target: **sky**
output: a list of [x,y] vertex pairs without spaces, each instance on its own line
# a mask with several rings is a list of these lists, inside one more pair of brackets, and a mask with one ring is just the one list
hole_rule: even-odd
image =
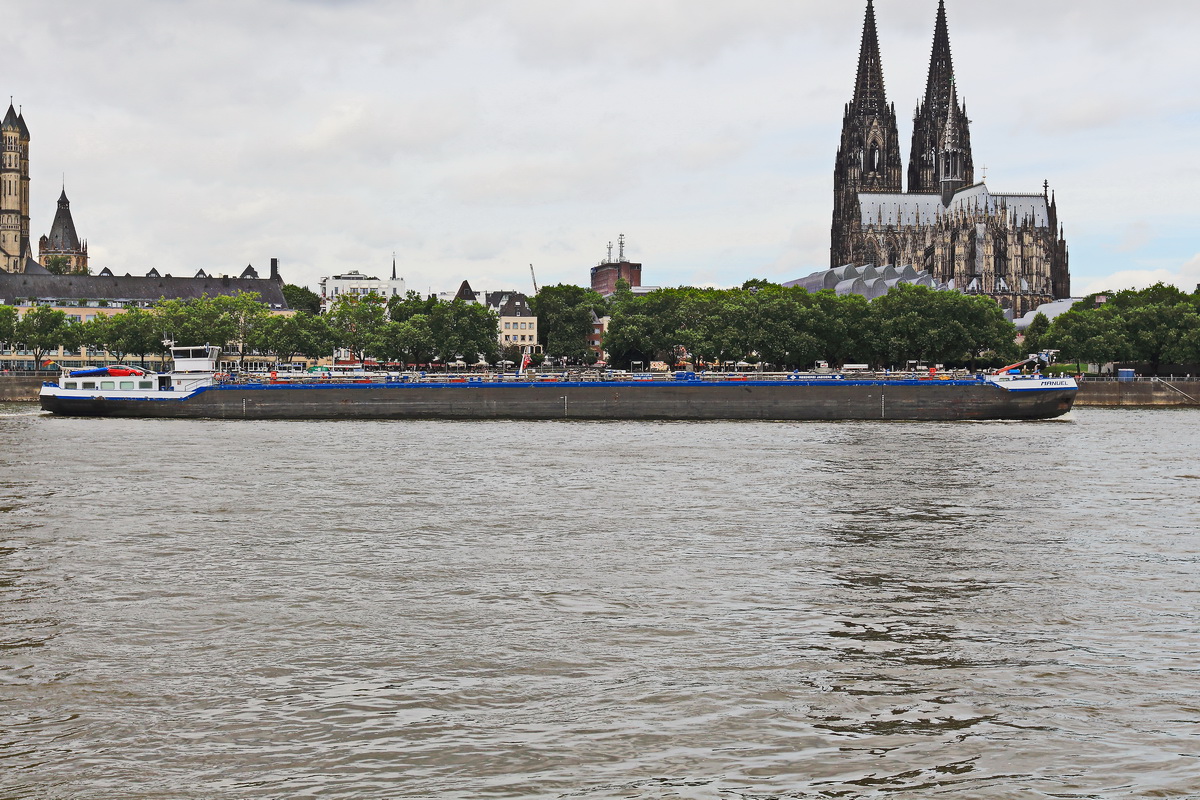
[[[752,278],[786,281],[828,267],[833,171],[843,108],[852,93],[866,0],[104,0],[44,0],[26,4],[1,33],[7,88],[31,129],[31,233],[34,241],[49,230],[64,181],[79,235],[88,240],[92,271],[235,274],[251,263],[264,275],[277,256],[285,281],[316,288],[319,277],[354,270],[386,278],[395,255],[398,273],[418,292],[454,290],[465,278],[477,289],[532,290],[530,264],[540,285],[589,283],[589,271],[624,233],[627,259],[642,262],[645,284],[734,286]],[[947,0],[958,90],[968,107],[976,168],[994,192],[1037,192],[1048,179],[1067,230],[1074,295],[1168,282],[1192,292],[1200,282],[1200,212],[1194,199],[1200,176],[1194,138],[1200,126],[1200,5],[1191,0],[1009,0],[1002,4]],[[887,92],[897,108],[906,164],[914,109],[924,89],[938,0],[875,0]]]

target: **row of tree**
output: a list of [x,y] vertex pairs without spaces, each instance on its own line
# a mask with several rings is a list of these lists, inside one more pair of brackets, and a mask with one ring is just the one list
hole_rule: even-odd
[[430,363],[436,359],[483,358],[492,363],[499,358],[498,317],[483,306],[461,302],[445,302],[413,293],[387,301],[377,295],[343,297],[324,315],[301,311],[289,316],[273,315],[254,293],[183,300],[161,300],[149,309],[131,308],[114,315],[99,314],[86,322],[72,323],[65,312],[40,305],[19,317],[13,306],[0,306],[0,343],[23,345],[38,363],[61,346],[70,352],[85,347],[106,351],[120,362],[131,356],[142,361],[152,354],[165,354],[167,340],[183,344],[210,344],[238,354],[240,362],[253,355],[266,356],[285,362],[300,356],[315,358],[332,355],[335,349],[349,350],[357,360],[371,358],[390,363]]
[[1144,364],[1155,375],[1164,364],[1200,365],[1200,292],[1189,294],[1161,283],[1144,290],[1129,290],[1102,295],[1092,295],[1077,303],[1068,311],[1051,321],[1039,314],[1026,332],[1025,346],[1030,350],[1057,349],[1061,361],[1101,364],[1112,362]]
[[623,281],[608,303],[593,292],[571,286],[545,287],[533,303],[546,353],[584,356],[595,317],[611,316],[603,346],[615,365],[625,366],[636,361],[708,363],[743,362],[768,364],[781,368],[806,368],[821,360],[834,364],[863,363],[879,366],[901,366],[910,361],[959,365],[1003,361],[1016,357],[1015,330],[996,303],[987,298],[902,285],[872,303],[857,295],[838,296],[831,292],[814,293],[756,280],[738,289],[664,288],[645,295],[634,295]]
[[[1141,362],[1156,370],[1165,363],[1200,364],[1200,292],[1190,295],[1168,286],[1089,297],[1052,322],[1039,314],[1018,348],[1015,329],[995,302],[985,297],[901,285],[875,301],[752,281],[737,289],[677,288],[635,295],[623,281],[610,299],[575,285],[544,287],[531,301],[546,354],[588,364],[598,357],[591,346],[597,319],[610,317],[603,345],[615,366],[652,361],[703,363],[746,362],[805,369],[818,361],[900,367],[912,361],[970,367],[1009,361],[1026,352],[1059,349],[1062,360],[1097,363]],[[337,348],[349,350],[357,360],[427,364],[439,359],[496,362],[501,354],[497,314],[476,303],[440,301],[411,292],[385,300],[376,295],[342,297],[326,315],[305,310],[289,316],[273,315],[255,294],[160,301],[151,309],[133,308],[72,325],[63,311],[37,306],[20,318],[13,307],[0,305],[0,343],[22,343],[38,361],[61,346],[71,350],[85,346],[105,350],[119,360],[164,352],[163,339],[186,344],[209,343],[237,353],[242,360],[254,354],[283,360],[328,356]],[[295,297],[311,308],[309,297]]]

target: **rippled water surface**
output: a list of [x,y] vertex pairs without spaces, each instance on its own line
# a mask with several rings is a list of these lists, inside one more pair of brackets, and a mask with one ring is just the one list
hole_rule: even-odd
[[1200,796],[1200,412],[1079,409],[1066,422],[897,424],[108,421],[59,419],[16,405],[0,407],[0,798],[30,798],[1158,798]]

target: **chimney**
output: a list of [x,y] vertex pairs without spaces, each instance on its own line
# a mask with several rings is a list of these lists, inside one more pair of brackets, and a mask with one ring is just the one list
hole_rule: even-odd
[[283,282],[279,273],[279,262],[278,258],[270,258],[270,279],[277,282]]

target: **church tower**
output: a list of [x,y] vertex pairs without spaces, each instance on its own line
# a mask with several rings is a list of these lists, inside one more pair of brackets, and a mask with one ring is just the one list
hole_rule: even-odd
[[29,150],[30,134],[22,116],[11,104],[0,126],[0,269],[14,273],[23,273],[26,269],[26,262],[32,258],[29,234]]
[[954,180],[961,181],[958,186],[969,186],[975,184],[968,118],[965,107],[958,104],[944,0],[939,0],[930,65],[925,96],[914,114],[914,129],[908,176],[908,192],[915,194],[940,194],[947,184],[943,183],[947,145],[946,136],[950,123],[954,123],[954,148],[960,155],[960,170]]
[[853,100],[845,106],[842,136],[835,166],[831,266],[853,263],[855,259],[855,241],[860,222],[859,193],[901,193],[903,172],[894,106],[887,103],[877,32],[873,0],[868,0],[862,36],[858,69]]
[[58,206],[49,235],[43,235],[39,241],[39,260],[41,265],[51,272],[58,274],[74,273],[89,274],[87,244],[78,237],[70,210],[70,204],[64,188],[58,201]]

